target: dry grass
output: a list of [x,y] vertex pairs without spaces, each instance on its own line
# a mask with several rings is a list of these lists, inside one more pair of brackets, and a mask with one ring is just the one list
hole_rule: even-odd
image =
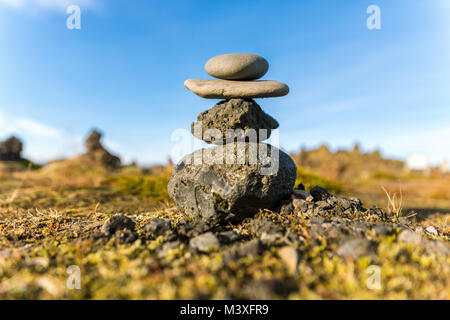
[[[148,170],[132,167],[113,172],[78,164],[74,161],[34,171],[10,173],[0,178],[0,299],[209,299],[250,298],[256,294],[269,292],[270,298],[291,299],[400,299],[450,299],[450,258],[431,253],[421,248],[399,242],[397,238],[402,229],[390,221],[377,221],[393,229],[388,235],[376,235],[369,227],[363,235],[377,244],[377,261],[371,261],[367,256],[352,262],[336,255],[338,245],[331,232],[313,236],[303,217],[291,214],[281,214],[267,210],[259,213],[295,234],[300,240],[296,245],[302,256],[298,275],[293,276],[278,255],[276,246],[260,255],[245,257],[226,267],[223,262],[223,248],[210,254],[193,254],[186,245],[171,251],[165,259],[158,258],[157,251],[168,240],[161,237],[153,239],[145,232],[145,225],[156,217],[169,219],[176,224],[184,218],[168,199],[165,187],[173,168],[161,167]],[[138,241],[121,245],[116,238],[107,239],[99,234],[99,229],[105,220],[118,213],[123,213],[136,221]],[[382,290],[367,290],[367,266],[377,263],[382,273]],[[80,266],[82,274],[81,290],[67,290],[67,268],[70,264]],[[342,188],[340,184],[307,171],[300,171],[299,182]],[[392,212],[403,213],[402,196],[387,193]],[[248,220],[239,224],[226,226],[227,230],[235,229],[248,238],[253,232]],[[441,235],[442,241],[447,241],[445,225],[435,225]],[[357,226],[365,216],[362,212],[354,222],[350,216],[346,221]],[[448,221],[448,214],[441,216],[442,222]],[[389,185],[384,190],[397,190]]]
[[399,193],[394,192],[394,193],[389,192],[382,186],[381,188],[385,193],[388,201],[386,210],[392,215],[397,218],[397,219],[403,215],[402,208],[403,210],[403,195],[401,189],[400,189]]

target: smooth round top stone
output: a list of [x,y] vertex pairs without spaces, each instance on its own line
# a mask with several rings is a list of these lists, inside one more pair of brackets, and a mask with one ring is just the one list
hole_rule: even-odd
[[269,66],[268,61],[259,55],[251,54],[225,54],[223,55],[215,56],[208,61],[205,66],[205,71],[213,77],[225,80],[255,80],[261,78],[267,73]]
[[220,80],[208,79],[210,80],[200,79],[187,79],[184,84],[186,88],[201,97],[209,99],[230,99],[234,98],[249,99],[258,98],[279,97],[287,95],[289,92],[289,87],[283,83],[275,81],[240,81]]

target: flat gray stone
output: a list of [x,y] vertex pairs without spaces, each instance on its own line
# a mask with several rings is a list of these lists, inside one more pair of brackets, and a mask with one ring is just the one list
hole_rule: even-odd
[[240,234],[233,230],[231,231],[227,231],[219,233],[217,236],[220,242],[220,243],[227,244],[231,243],[240,239]]
[[[172,177],[168,185],[168,193],[180,209],[192,218],[218,222],[231,221],[239,221],[246,217],[251,216],[263,208],[273,208],[280,204],[281,200],[289,198],[296,179],[296,167],[290,156],[270,145],[254,143],[236,143],[199,150],[185,157],[174,169]],[[261,148],[267,148],[265,152],[261,152]],[[264,158],[259,155],[271,155]],[[228,159],[231,154],[233,159]]]
[[194,238],[190,240],[190,247],[200,252],[207,253],[214,250],[219,249],[220,245],[218,238],[211,232],[207,232]]
[[357,260],[365,256],[371,257],[372,259],[376,259],[376,244],[364,238],[355,238],[357,239],[352,239],[345,242],[337,249],[337,254],[347,259]]
[[275,246],[278,240],[281,240],[282,236],[281,234],[274,233],[270,234],[272,233],[263,232],[260,237],[260,239],[265,245],[269,247],[271,246]]
[[425,243],[425,249],[426,249],[428,253],[432,254],[432,253],[440,255],[446,256],[450,255],[450,247],[447,242],[442,241],[438,240],[427,240]]
[[290,272],[295,275],[298,274],[298,269],[301,257],[299,251],[295,248],[291,246],[285,246],[278,250],[278,254],[282,260],[286,265]]
[[172,234],[173,232],[171,226],[171,222],[168,220],[157,218],[155,218],[145,225],[145,229],[151,236],[155,238],[161,236],[168,236]]
[[163,245],[159,250],[157,256],[161,259],[166,258],[169,253],[172,250],[180,248],[183,244],[179,241],[178,240],[176,241],[168,242]]
[[241,81],[219,80],[191,79],[187,79],[184,84],[186,88],[201,97],[209,99],[229,99],[236,98],[249,99],[258,98],[279,97],[287,95],[289,92],[289,87],[283,83],[275,81]]
[[243,243],[238,243],[223,251],[222,255],[224,263],[228,264],[233,261],[236,261],[244,257],[253,257],[259,255],[264,250],[264,246],[262,242],[258,239],[254,239]]
[[205,70],[208,74],[216,78],[228,80],[255,80],[261,78],[267,73],[269,66],[267,60],[260,56],[255,54],[222,54],[224,55],[219,55],[212,58],[206,63]]
[[[226,142],[243,141],[247,139],[254,142],[260,142],[269,138],[273,129],[277,129],[279,125],[277,121],[265,113],[257,103],[253,100],[232,99],[221,101],[212,108],[201,113],[198,117],[196,122],[192,123],[191,128],[192,134],[199,139],[208,143],[221,144],[225,144]],[[265,132],[259,131],[262,129],[266,130]],[[220,131],[220,135],[216,134]]]
[[273,221],[266,217],[262,217],[257,219],[253,219],[250,223],[252,231],[257,237],[261,237],[263,233],[270,234],[280,234],[282,235],[284,231],[282,227],[274,223]]
[[421,235],[417,234],[417,233],[410,230],[404,230],[399,234],[398,239],[399,241],[404,242],[410,244],[420,245],[424,241]]

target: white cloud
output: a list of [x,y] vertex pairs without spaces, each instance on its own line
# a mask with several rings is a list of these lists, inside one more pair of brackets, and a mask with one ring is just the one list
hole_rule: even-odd
[[16,126],[19,131],[24,131],[35,136],[39,136],[49,138],[59,138],[64,134],[61,130],[54,128],[45,124],[40,123],[30,119],[24,118],[19,118],[14,121],[14,125]]
[[[22,117],[15,117],[6,113],[2,112],[2,108],[0,108],[0,141],[14,135],[21,139],[24,144],[24,157],[39,163],[45,163],[57,159],[75,157],[85,151],[84,142],[86,134],[75,134],[63,129],[54,127],[45,123],[40,122],[33,119]],[[107,138],[103,140],[104,146],[113,153],[120,156],[126,162],[131,161],[131,158],[123,155],[118,151],[123,149],[121,143],[111,139]]]
[[25,118],[19,118],[5,115],[0,111],[0,140],[13,135],[17,136],[24,141],[24,156],[34,161],[43,163],[57,158],[70,157],[83,152],[82,137],[75,137],[65,131],[37,121],[33,119]]
[[88,9],[93,8],[98,2],[98,0],[0,0],[0,4],[5,5],[14,9],[46,9],[65,10],[69,6],[73,4],[79,5],[81,8]]
[[17,134],[30,135],[34,137],[54,138],[59,138],[64,135],[63,131],[53,127],[28,118],[23,118],[9,117],[2,113],[0,108],[0,137],[9,134]]

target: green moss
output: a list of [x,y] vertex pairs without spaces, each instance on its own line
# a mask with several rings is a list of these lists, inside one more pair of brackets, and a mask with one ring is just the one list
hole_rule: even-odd
[[[376,259],[365,257],[357,261],[345,260],[336,254],[338,244],[331,234],[325,233],[314,236],[303,216],[282,214],[263,209],[257,216],[264,216],[298,236],[299,240],[295,245],[302,256],[298,275],[293,276],[277,254],[279,246],[275,246],[256,256],[249,256],[225,265],[223,259],[229,246],[224,245],[215,252],[208,254],[198,254],[189,250],[187,240],[184,246],[171,251],[164,260],[157,256],[162,246],[170,240],[163,237],[152,239],[147,236],[145,225],[156,217],[171,220],[175,226],[186,217],[173,207],[160,205],[156,208],[151,206],[165,197],[159,183],[170,176],[165,171],[154,173],[106,177],[108,182],[97,188],[91,186],[63,188],[47,187],[40,181],[26,180],[15,199],[0,207],[0,299],[225,299],[248,298],[266,292],[272,299],[448,299],[450,295],[450,257],[433,253],[413,244],[407,245],[398,241],[398,234],[403,230],[394,228],[390,235],[377,235],[369,229],[366,233],[377,246]],[[98,234],[103,222],[120,211],[135,220],[139,240],[123,245],[114,237],[108,239]],[[81,290],[67,289],[67,267],[77,265],[81,271]],[[372,264],[378,266],[381,273],[381,290],[367,289],[368,269]],[[241,241],[250,240],[253,230],[249,219],[241,223],[223,227],[227,231],[235,229],[244,237]],[[317,184],[330,189],[318,176],[303,172],[299,175],[310,183],[307,187]],[[12,193],[17,187],[5,180],[2,186],[5,195]],[[356,218],[345,218],[350,222]]]
[[120,176],[113,177],[107,180],[107,183],[109,183],[118,191],[126,194],[137,195],[146,197],[150,197],[162,200],[169,200],[167,189],[167,185],[171,177],[163,176],[126,176],[122,175]]
[[320,176],[314,173],[304,169],[298,166],[297,172],[297,176],[295,186],[299,185],[301,183],[308,189],[309,189],[315,186],[319,186],[328,190],[333,193],[342,193],[345,189],[337,182]]
[[224,211],[228,209],[228,202],[219,195],[220,194],[214,193],[215,204],[217,208]]
[[36,170],[42,168],[42,165],[37,164],[29,160],[25,159],[21,159],[19,162],[19,163],[22,167],[27,168],[32,170]]

